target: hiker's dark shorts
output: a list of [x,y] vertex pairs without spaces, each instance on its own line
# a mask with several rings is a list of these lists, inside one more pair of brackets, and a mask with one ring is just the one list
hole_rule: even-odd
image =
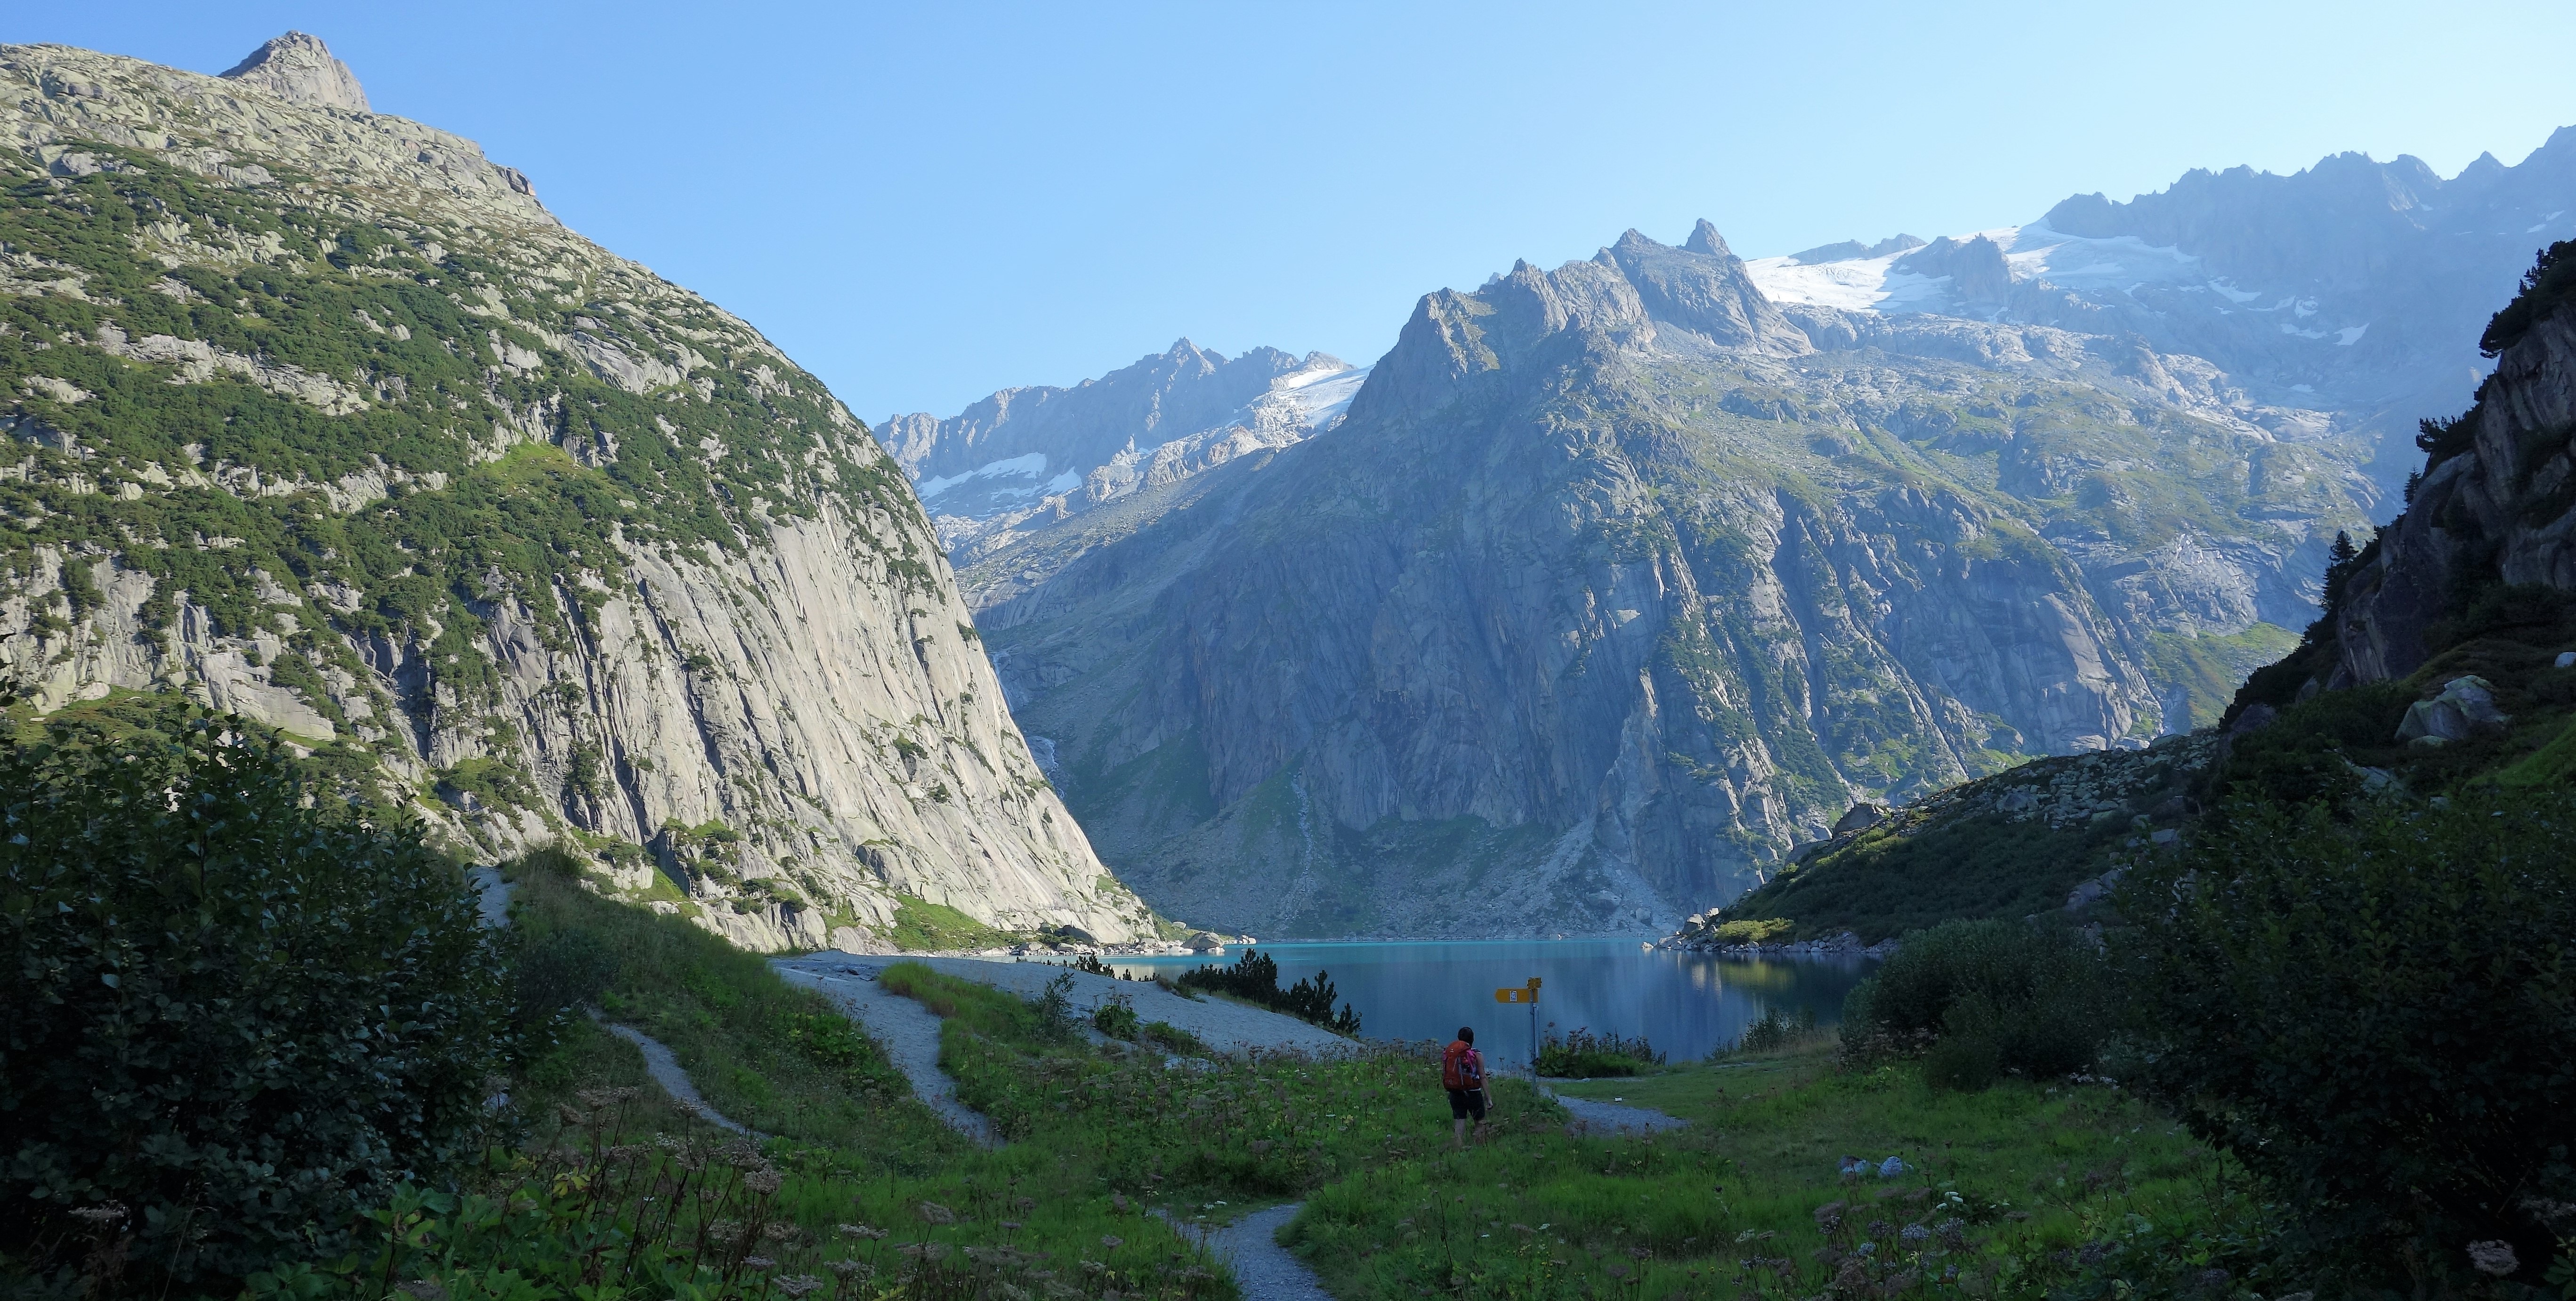
[[1470,1118],[1481,1123],[1486,1114],[1486,1098],[1483,1090],[1449,1089],[1448,1095],[1454,1119],[1464,1120]]

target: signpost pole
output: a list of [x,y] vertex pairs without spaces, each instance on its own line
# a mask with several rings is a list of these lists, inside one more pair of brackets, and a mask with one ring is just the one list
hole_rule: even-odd
[[1541,979],[1532,976],[1524,986],[1518,988],[1506,987],[1495,990],[1495,1000],[1500,1003],[1524,1003],[1530,1006],[1530,1067],[1534,1085],[1538,1077],[1539,1047],[1537,1008]]

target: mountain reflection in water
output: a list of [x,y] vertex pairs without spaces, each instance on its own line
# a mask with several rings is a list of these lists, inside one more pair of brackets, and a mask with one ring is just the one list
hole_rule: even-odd
[[[1282,987],[1322,969],[1329,972],[1341,998],[1360,1012],[1366,1038],[1448,1040],[1462,1023],[1478,1028],[1479,1043],[1497,1063],[1524,1061],[1529,1050],[1529,1009],[1495,1002],[1494,990],[1542,979],[1539,1026],[1645,1036],[1676,1063],[1732,1042],[1770,1007],[1792,1019],[1811,1009],[1819,1026],[1837,1022],[1844,996],[1878,964],[1860,958],[1750,961],[1642,948],[1634,938],[1559,941],[1299,942],[1252,945],[1278,962]],[[1126,958],[1111,964],[1124,975],[1174,974],[1211,961],[1230,965],[1245,950],[1235,946],[1220,958]]]

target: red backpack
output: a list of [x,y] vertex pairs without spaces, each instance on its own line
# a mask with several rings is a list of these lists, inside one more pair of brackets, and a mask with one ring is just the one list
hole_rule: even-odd
[[1478,1090],[1484,1087],[1485,1079],[1481,1056],[1478,1051],[1463,1041],[1454,1041],[1444,1049],[1442,1061],[1442,1080],[1444,1088],[1452,1090]]

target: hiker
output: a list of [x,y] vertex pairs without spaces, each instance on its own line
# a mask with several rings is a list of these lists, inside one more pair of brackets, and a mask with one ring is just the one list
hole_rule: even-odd
[[1448,1093],[1453,1116],[1453,1148],[1463,1149],[1470,1118],[1481,1128],[1487,1114],[1488,1100],[1485,1067],[1480,1053],[1473,1047],[1475,1036],[1472,1027],[1461,1026],[1457,1040],[1446,1046],[1442,1055],[1442,1082]]

